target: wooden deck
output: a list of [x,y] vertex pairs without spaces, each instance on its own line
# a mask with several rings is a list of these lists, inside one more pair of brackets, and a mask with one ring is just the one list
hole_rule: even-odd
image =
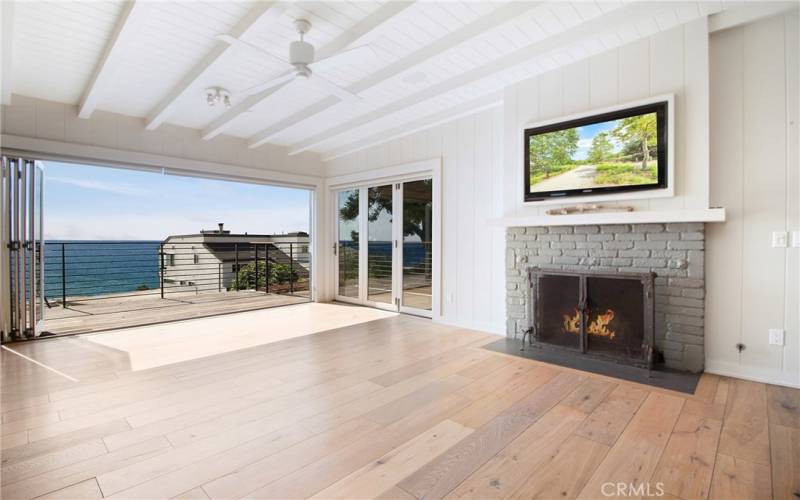
[[[650,495],[686,499],[791,498],[800,487],[800,391],[711,375],[703,376],[695,394],[689,396],[491,352],[479,347],[497,338],[483,333],[439,325],[423,319],[393,314],[320,333],[230,351],[133,372],[127,346],[111,348],[92,340],[117,332],[16,344],[12,348],[80,381],[74,382],[7,351],[2,351],[2,498],[230,498],[593,498]],[[289,324],[295,317],[323,321],[325,312],[355,321],[365,309],[316,303],[231,316],[245,323],[260,325],[267,337],[273,325]],[[231,332],[223,330],[194,341],[220,345]],[[193,343],[188,330],[185,342],[168,342],[161,349],[184,350]],[[276,314],[286,315],[285,324],[275,320]]]
[[237,291],[195,294],[191,292],[181,293],[171,293],[164,299],[151,291],[116,296],[80,298],[72,298],[67,301],[68,307],[55,306],[45,309],[44,330],[55,335],[93,332],[231,313],[301,303],[309,301],[308,292],[298,292],[293,295],[276,294],[252,291]]

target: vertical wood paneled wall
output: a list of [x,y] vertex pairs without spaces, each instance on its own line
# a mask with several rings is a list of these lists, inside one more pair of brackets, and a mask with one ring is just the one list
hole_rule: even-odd
[[504,274],[505,254],[504,229],[487,226],[487,219],[500,216],[502,212],[502,154],[503,132],[502,109],[498,107],[472,115],[328,162],[326,173],[328,177],[432,158],[442,158],[442,322],[503,334],[505,330],[505,279]]
[[[710,43],[711,67],[711,204],[727,208],[728,220],[725,224],[707,224],[707,276],[706,366],[709,371],[800,387],[800,248],[772,248],[772,231],[800,231],[800,160],[798,156],[799,114],[798,62],[800,55],[798,36],[798,15],[796,11],[713,34]],[[786,346],[768,345],[769,328],[785,329]],[[746,345],[740,354],[735,347],[738,341]]]

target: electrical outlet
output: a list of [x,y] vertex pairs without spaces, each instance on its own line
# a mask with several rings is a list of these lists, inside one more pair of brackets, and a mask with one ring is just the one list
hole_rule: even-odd
[[775,248],[786,248],[788,245],[788,231],[773,231],[772,236],[772,246]]
[[453,292],[449,292],[447,295],[447,302],[449,303],[453,303],[454,301],[454,294]]
[[785,333],[783,329],[769,329],[769,344],[771,345],[784,346],[784,337]]

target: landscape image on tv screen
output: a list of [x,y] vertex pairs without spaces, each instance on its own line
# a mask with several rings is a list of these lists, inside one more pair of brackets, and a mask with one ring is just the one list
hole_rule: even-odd
[[658,139],[657,112],[653,112],[530,135],[528,139],[529,157],[529,193],[546,193],[619,187],[659,185],[658,158]]

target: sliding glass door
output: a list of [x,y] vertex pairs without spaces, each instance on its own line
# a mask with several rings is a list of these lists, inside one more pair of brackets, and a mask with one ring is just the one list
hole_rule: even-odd
[[366,186],[336,192],[336,218],[337,230],[336,255],[337,299],[392,310],[427,316],[431,316],[432,307],[433,255],[433,217],[434,213],[432,179],[422,179],[397,183]]

